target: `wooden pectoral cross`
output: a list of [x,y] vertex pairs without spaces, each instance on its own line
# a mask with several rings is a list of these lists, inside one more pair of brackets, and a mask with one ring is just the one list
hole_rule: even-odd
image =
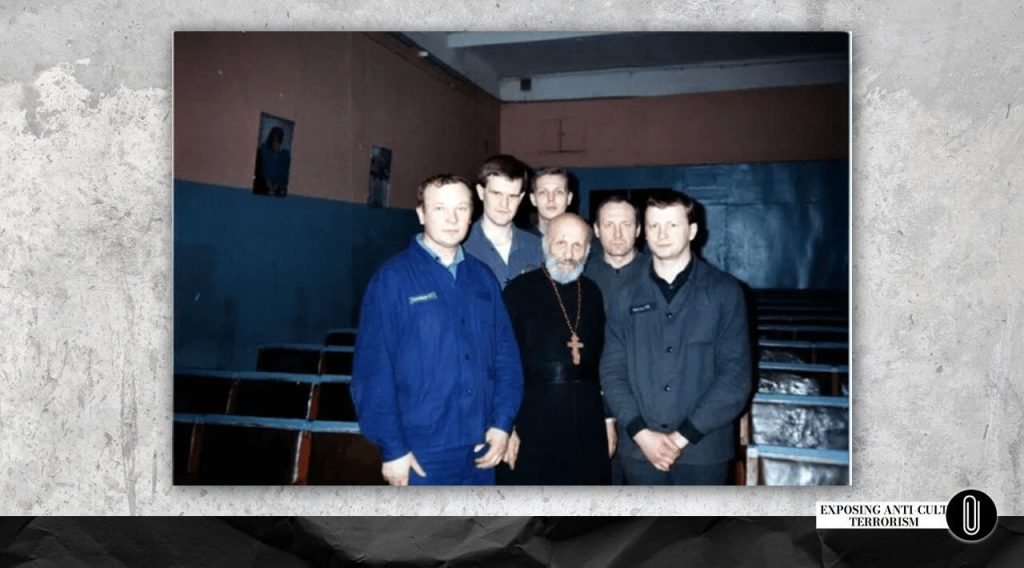
[[584,347],[583,343],[579,341],[579,338],[576,333],[573,333],[570,340],[566,345],[571,348],[573,364],[577,366],[581,364],[581,357],[580,350]]

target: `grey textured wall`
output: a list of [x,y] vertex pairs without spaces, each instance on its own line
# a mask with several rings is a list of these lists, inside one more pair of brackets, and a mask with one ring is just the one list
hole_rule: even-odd
[[[1024,200],[1020,197],[1024,175],[1024,47],[1020,33],[1024,10],[1019,3],[906,1],[886,3],[796,2],[551,2],[549,9],[509,2],[471,3],[351,1],[341,6],[323,0],[291,5],[265,1],[235,3],[235,10],[191,0],[176,2],[72,2],[43,6],[27,1],[0,7],[0,360],[0,513],[279,514],[811,514],[815,500],[947,500],[962,487],[978,487],[993,496],[1002,513],[1024,514],[1024,421],[1024,315],[1021,286],[1024,281]],[[854,229],[853,250],[855,386],[855,487],[822,489],[733,488],[681,490],[668,488],[409,490],[346,488],[176,488],[171,486],[171,276],[170,86],[171,32],[177,29],[637,29],[851,30],[854,34],[853,131]]]

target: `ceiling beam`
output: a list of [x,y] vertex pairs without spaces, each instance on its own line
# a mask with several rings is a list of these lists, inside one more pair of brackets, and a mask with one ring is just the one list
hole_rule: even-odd
[[458,74],[498,98],[499,88],[499,77],[492,67],[472,53],[458,51],[449,47],[445,41],[443,34],[428,32],[403,32],[399,34],[422,49],[421,57],[432,59],[448,72]]
[[487,46],[517,44],[545,41],[561,40],[612,34],[605,32],[459,32],[449,34],[447,38],[448,47],[454,49],[460,49]]
[[605,70],[586,72],[562,73],[532,76],[532,87],[530,91],[521,91],[519,78],[505,79],[500,82],[500,100],[507,102],[518,102],[640,96],[659,96],[677,94],[740,90],[775,87],[838,83],[849,81],[850,65],[847,57],[817,57],[782,61],[767,60],[673,67]]

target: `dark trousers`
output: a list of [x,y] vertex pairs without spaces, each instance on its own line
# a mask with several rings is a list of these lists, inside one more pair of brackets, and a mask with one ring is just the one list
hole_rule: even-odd
[[656,469],[644,458],[637,459],[625,456],[621,456],[619,460],[622,466],[625,484],[630,485],[727,485],[730,480],[730,461],[713,464],[703,465],[694,465],[675,462],[668,472],[663,472]]
[[494,469],[480,469],[476,467],[475,459],[485,454],[488,448],[486,445],[480,452],[474,452],[472,446],[437,450],[421,450],[412,452],[426,473],[426,477],[421,477],[414,471],[410,469],[409,478],[409,485],[495,485]]
[[621,462],[622,458],[618,452],[616,452],[611,461],[611,485],[624,485],[626,484],[624,476],[623,469]]

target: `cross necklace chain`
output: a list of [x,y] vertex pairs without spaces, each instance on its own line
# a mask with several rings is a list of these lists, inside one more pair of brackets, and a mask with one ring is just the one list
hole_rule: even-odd
[[577,366],[581,364],[581,357],[580,350],[585,346],[579,339],[578,333],[582,312],[582,287],[579,277],[576,281],[577,297],[577,309],[575,325],[571,323],[566,309],[556,284],[549,274],[546,268],[541,268],[547,278],[555,294],[557,301],[565,322],[571,334],[570,340],[566,345],[571,349],[573,365]]

